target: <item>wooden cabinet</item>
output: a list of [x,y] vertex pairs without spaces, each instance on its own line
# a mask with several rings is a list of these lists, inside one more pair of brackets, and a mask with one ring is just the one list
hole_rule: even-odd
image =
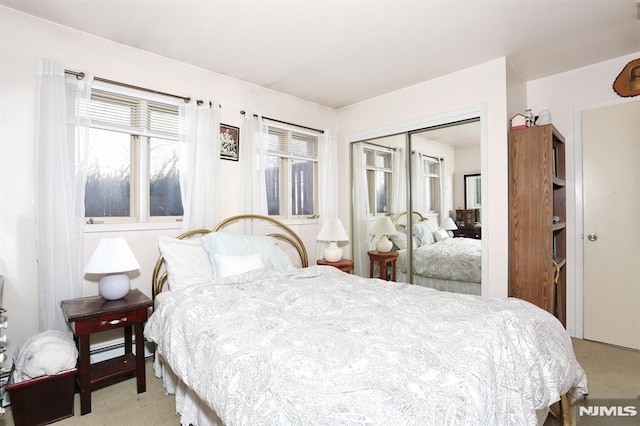
[[564,137],[550,124],[511,131],[509,135],[509,296],[526,300],[554,314],[566,327],[566,221],[565,148]]
[[476,239],[482,239],[481,233],[481,229],[482,229],[480,225],[468,225],[470,226],[464,225],[466,226],[459,226],[457,230],[452,231],[454,237],[460,237]]

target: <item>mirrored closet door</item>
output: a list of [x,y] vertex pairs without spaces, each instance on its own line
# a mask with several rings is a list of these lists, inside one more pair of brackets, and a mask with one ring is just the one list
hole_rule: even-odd
[[[473,206],[467,210],[465,191],[465,175],[477,175],[475,183],[481,182],[480,145],[481,135],[480,120],[476,118],[352,143],[352,206],[353,254],[356,274],[391,279],[394,268],[397,281],[417,284],[448,291],[476,294],[480,294],[481,236],[481,185]],[[390,239],[392,253],[380,253],[385,247],[378,241]],[[461,222],[461,216],[469,209],[473,214],[473,221]],[[479,231],[473,238],[465,233],[466,226]],[[381,274],[381,262],[388,266]],[[393,230],[384,227],[384,223],[393,225]]]

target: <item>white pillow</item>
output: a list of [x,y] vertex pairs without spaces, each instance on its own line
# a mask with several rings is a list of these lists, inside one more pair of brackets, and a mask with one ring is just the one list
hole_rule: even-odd
[[419,247],[420,246],[432,244],[435,242],[435,238],[434,233],[439,230],[439,226],[435,220],[426,220],[414,224],[412,230],[414,235],[418,240]]
[[170,290],[175,291],[182,289],[195,284],[203,283],[212,281],[213,277],[211,262],[201,242],[201,238],[178,239],[161,236],[159,239],[159,249],[164,259],[167,272],[167,279]]
[[247,272],[256,269],[264,268],[264,264],[260,253],[252,253],[254,254],[236,256],[222,255],[214,255],[216,265],[217,277],[218,279]]
[[222,231],[220,232],[213,232],[202,237],[201,240],[202,245],[208,254],[213,271],[213,277],[217,278],[215,255],[246,255],[254,253],[260,253],[265,266],[280,271],[284,271],[290,268],[291,262],[287,255],[277,247],[277,243],[275,238],[267,236],[236,234]]
[[434,234],[436,241],[439,242],[448,238],[449,238],[449,235],[446,230],[442,229],[439,230],[434,233]]
[[407,235],[403,232],[398,232],[397,234],[391,235],[389,237],[398,250],[402,250],[407,249]]

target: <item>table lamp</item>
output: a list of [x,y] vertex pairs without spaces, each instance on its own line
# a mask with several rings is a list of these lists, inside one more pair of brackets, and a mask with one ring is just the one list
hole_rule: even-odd
[[394,235],[398,233],[391,219],[387,216],[383,216],[378,219],[374,225],[372,232],[375,235],[381,235],[380,239],[376,243],[376,247],[377,251],[382,252],[390,252],[393,246],[392,242],[388,239],[388,235]]
[[140,266],[126,241],[122,236],[117,238],[105,238],[101,240],[94,252],[85,269],[85,273],[94,274],[103,274],[99,284],[99,293],[104,299],[111,300],[116,300],[122,298],[127,295],[130,289],[130,281],[128,276],[125,272],[139,269]]
[[453,238],[453,230],[457,230],[458,228],[452,218],[448,217],[447,217],[442,221],[441,225],[442,229],[446,230],[448,235]]
[[327,261],[332,262],[336,262],[342,259],[343,255],[342,248],[338,247],[337,242],[350,241],[343,225],[339,219],[335,218],[333,219],[328,219],[322,227],[317,237],[317,241],[324,242],[329,242],[329,245],[323,250],[323,258]]

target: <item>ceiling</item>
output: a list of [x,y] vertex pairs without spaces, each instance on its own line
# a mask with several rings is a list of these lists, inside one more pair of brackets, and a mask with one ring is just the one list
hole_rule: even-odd
[[324,105],[337,108],[505,56],[527,81],[640,51],[640,26],[636,0],[265,0],[63,0],[0,0],[0,4],[88,33]]

